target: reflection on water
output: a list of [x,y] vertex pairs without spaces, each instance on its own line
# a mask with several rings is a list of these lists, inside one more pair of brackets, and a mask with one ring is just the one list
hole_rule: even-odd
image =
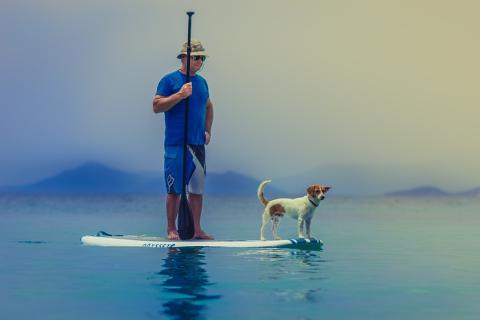
[[263,249],[248,250],[238,254],[257,261],[262,261],[269,262],[271,266],[281,270],[285,268],[289,270],[297,270],[298,272],[315,273],[318,271],[316,267],[320,267],[327,260],[322,259],[318,251],[300,250],[286,250],[278,248],[267,248]]
[[[271,292],[270,296],[278,303],[297,303],[318,304],[324,291],[321,286],[327,272],[323,272],[326,264],[319,251],[272,249],[263,248],[250,250],[239,250],[233,253],[232,262],[239,257],[231,271],[236,271],[237,267],[251,274],[244,286],[253,285],[257,290]],[[208,319],[208,300],[222,299],[222,295],[208,293],[212,283],[207,272],[204,249],[200,248],[171,248],[163,261],[162,270],[156,274],[155,279],[162,279],[159,285],[161,292],[162,308],[159,313],[161,318],[180,320],[193,319]],[[261,283],[261,289],[257,287]]]
[[237,255],[244,257],[253,263],[260,263],[263,267],[258,268],[256,276],[263,285],[271,290],[278,303],[291,303],[295,304],[302,303],[315,304],[321,301],[321,297],[323,292],[322,284],[327,278],[328,271],[326,269],[329,262],[321,257],[321,253],[317,251],[274,249],[258,249],[241,252]]
[[278,289],[278,288],[274,290],[274,294],[277,300],[281,303],[297,303],[303,302],[313,304],[315,304],[321,301],[321,296],[322,290],[321,288],[309,289]]
[[222,295],[209,295],[206,288],[212,284],[205,269],[206,265],[204,251],[200,248],[170,248],[167,256],[164,260],[162,271],[157,274],[166,277],[161,286],[164,292],[167,292],[172,298],[163,304],[163,313],[172,319],[200,319],[204,318],[205,307],[204,300],[220,299]]

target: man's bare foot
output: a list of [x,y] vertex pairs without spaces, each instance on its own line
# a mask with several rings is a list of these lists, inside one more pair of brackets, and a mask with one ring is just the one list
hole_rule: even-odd
[[214,237],[209,235],[203,231],[201,231],[199,232],[194,234],[193,239],[198,240],[214,240]]
[[180,240],[180,238],[178,232],[175,230],[170,230],[169,232],[168,230],[168,234],[167,236],[168,240]]

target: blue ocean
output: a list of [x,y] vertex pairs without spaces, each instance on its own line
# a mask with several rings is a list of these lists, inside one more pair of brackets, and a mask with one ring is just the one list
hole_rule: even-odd
[[[245,249],[207,248],[191,250],[156,248],[115,248],[82,246],[80,237],[101,230],[118,234],[165,235],[165,212],[163,195],[35,195],[1,194],[0,199],[0,319],[313,319],[480,319],[479,237],[480,198],[439,198],[327,197],[318,208],[312,224],[312,234],[325,242],[323,251],[304,251],[292,249]],[[262,207],[254,195],[249,197],[206,197],[203,217],[203,228],[218,239],[258,239]],[[285,238],[295,237],[296,221],[283,219],[280,225],[280,235]]]

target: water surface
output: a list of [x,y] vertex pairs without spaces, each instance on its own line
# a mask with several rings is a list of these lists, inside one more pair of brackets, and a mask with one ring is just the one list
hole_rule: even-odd
[[[80,236],[103,230],[113,233],[164,235],[165,217],[163,197],[148,195],[106,196],[42,196],[0,194],[0,284],[0,319],[222,319],[226,318],[301,319],[479,319],[480,278],[478,272],[480,265],[478,226],[480,222],[480,200],[459,198],[422,199],[368,198],[328,198],[320,206],[312,224],[312,234],[325,242],[324,251],[314,252],[286,249],[243,249],[209,248],[184,250],[155,248],[103,248],[81,246]],[[261,207],[255,198],[208,197],[205,204],[204,228],[219,239],[258,239]],[[280,226],[280,236],[295,237],[295,221],[283,219]]]

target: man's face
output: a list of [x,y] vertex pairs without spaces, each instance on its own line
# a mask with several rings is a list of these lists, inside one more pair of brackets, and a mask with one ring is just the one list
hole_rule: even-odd
[[[191,72],[198,72],[201,68],[206,57],[204,56],[191,56],[190,59],[190,68]],[[181,61],[182,59],[182,63],[185,67],[186,70],[186,59],[187,59],[186,55],[183,55]]]

